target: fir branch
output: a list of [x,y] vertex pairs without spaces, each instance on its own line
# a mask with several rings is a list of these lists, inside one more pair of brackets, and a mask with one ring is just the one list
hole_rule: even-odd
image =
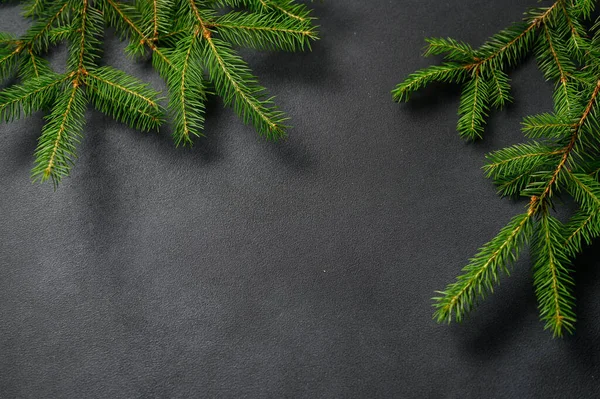
[[145,34],[142,27],[138,23],[142,18],[137,9],[128,4],[119,3],[117,0],[104,0],[100,5],[105,21],[110,25],[116,28],[121,35],[130,39],[130,43],[127,47],[128,53],[134,56],[140,56],[145,54],[146,46],[151,49],[154,53],[160,55],[166,63],[170,62],[162,57],[162,53],[156,46],[153,39]]
[[572,258],[582,251],[582,242],[584,242],[588,245],[590,245],[593,239],[600,236],[600,209],[595,210],[587,209],[581,209],[571,217],[569,221],[565,226],[564,231],[565,239],[563,244],[567,255]]
[[75,148],[79,142],[84,123],[84,117],[86,106],[86,99],[83,91],[75,80],[69,88],[61,94],[48,117],[37,146],[35,166],[32,172],[33,179],[43,181],[51,178],[55,186],[59,183],[63,176],[68,175],[76,157]]
[[208,34],[204,43],[204,59],[206,60],[209,73],[217,91],[223,98],[226,105],[233,105],[235,110],[245,123],[252,122],[258,132],[272,139],[285,137],[285,116],[275,108],[271,99],[263,99],[264,88],[258,85],[256,78],[252,76],[248,67],[225,42],[212,38]]
[[288,18],[294,19],[299,21],[306,22],[311,20],[310,12],[305,5],[296,3],[291,0],[216,0],[215,3],[220,6],[247,7],[254,11],[262,13],[267,13],[276,12]]
[[494,176],[494,182],[497,188],[497,193],[503,197],[512,197],[522,195],[524,189],[531,184],[532,178],[535,173],[539,171],[538,165],[537,164],[530,169],[524,170],[522,173],[514,175],[502,175]]
[[581,15],[586,19],[590,19],[591,15],[595,8],[595,0],[575,0],[573,1],[574,5],[574,9],[581,13]]
[[544,72],[546,79],[557,81],[558,86],[555,97],[555,103],[557,107],[564,107],[562,108],[557,108],[555,112],[567,115],[572,106],[572,98],[575,96],[570,92],[568,83],[571,75],[575,73],[575,65],[569,58],[567,47],[560,36],[551,30],[547,23],[543,23],[543,36],[540,36],[537,54],[539,69]]
[[451,284],[443,291],[437,291],[441,296],[434,298],[436,311],[434,315],[438,322],[450,322],[453,317],[460,322],[465,316],[470,311],[475,307],[479,299],[484,298],[487,293],[493,292],[493,287],[499,282],[500,272],[510,275],[508,266],[518,258],[520,251],[526,243],[532,228],[532,213],[525,213],[515,217],[500,231],[498,235],[480,249],[478,253],[463,270],[463,274],[458,277],[456,282]]
[[562,150],[563,154],[547,182],[543,185],[543,189],[538,192],[537,188],[531,190],[530,193],[535,198],[531,203],[530,212],[537,212],[541,209],[543,210],[548,200],[552,197],[554,187],[558,180],[572,154],[572,152],[576,145],[582,128],[587,122],[600,92],[600,79],[596,85],[579,120],[573,129],[571,137],[568,143]]
[[200,52],[197,34],[180,43],[180,47],[173,57],[179,73],[171,75],[168,83],[170,90],[170,109],[174,124],[174,130],[173,134],[176,145],[191,145],[193,136],[202,136],[206,95],[200,60],[197,56]]
[[534,36],[534,29],[545,16],[545,14],[539,18],[528,24],[522,23],[516,24],[500,32],[491,38],[475,52],[476,56],[475,61],[468,65],[469,69],[479,70],[488,68],[495,69],[499,69],[505,65],[512,66],[527,53],[532,44]]
[[47,6],[47,0],[29,0],[24,2],[24,10],[23,14],[28,17],[32,17],[39,16]]
[[487,156],[489,163],[484,166],[487,177],[492,178],[500,177],[504,181],[507,177],[513,178],[532,173],[539,166],[545,165],[562,155],[564,151],[563,149],[557,149],[556,147],[536,142],[521,144],[512,146],[492,153]]
[[64,76],[53,74],[48,74],[37,78],[33,78],[26,81],[20,85],[15,85],[0,91],[0,120],[7,122],[12,121],[21,117],[21,109],[23,110],[23,114],[27,116],[34,112],[45,108],[53,102],[62,84],[68,79]]
[[532,253],[535,260],[534,269],[534,284],[538,301],[541,319],[546,322],[545,328],[551,330],[554,336],[562,336],[565,332],[572,333],[574,328],[575,319],[574,308],[574,298],[572,290],[574,283],[567,266],[569,262],[564,250],[564,243],[561,239],[563,227],[557,219],[543,212],[537,223],[537,233],[532,244]]
[[304,22],[310,21],[313,17],[310,17],[310,11],[304,5],[295,3],[290,0],[281,0],[277,1],[273,0],[259,0],[260,4],[267,10],[272,9],[288,17]]
[[[429,45],[425,52],[425,56],[447,53],[446,59],[454,61],[423,69],[411,74],[392,91],[394,101],[407,101],[412,93],[434,81],[461,83],[470,77],[471,81],[466,83],[463,89],[463,94],[472,94],[474,90],[479,95],[462,99],[459,111],[460,117],[457,129],[461,136],[468,139],[481,138],[489,105],[487,97],[492,93],[480,94],[478,88],[484,86],[497,89],[501,96],[494,99],[492,106],[500,108],[510,99],[508,80],[503,70],[516,64],[530,49],[535,41],[537,29],[554,19],[562,0],[558,0],[548,8],[530,11],[530,16],[526,22],[516,24],[494,35],[479,48],[473,51],[470,46],[452,39],[428,39]],[[466,105],[473,98],[472,109]]]
[[4,32],[0,32],[0,46],[12,45],[17,42],[17,39],[12,35],[8,33]]
[[570,193],[576,201],[580,204],[582,208],[592,211],[596,211],[600,209],[600,184],[594,179],[588,175],[569,172],[569,183],[568,188]]
[[[534,48],[539,68],[547,79],[557,82],[553,95],[554,111],[524,118],[522,129],[526,137],[536,140],[495,151],[487,156],[489,162],[483,167],[487,177],[493,179],[501,196],[529,196],[528,213],[516,217],[499,235],[483,247],[478,254],[463,270],[463,274],[434,300],[435,318],[439,321],[461,320],[498,282],[498,271],[506,269],[526,242],[532,241],[534,283],[539,305],[540,317],[556,337],[573,332],[575,323],[574,302],[570,262],[582,249],[582,243],[590,244],[592,239],[600,236],[600,160],[600,105],[598,100],[600,85],[600,21],[590,31],[587,27],[595,4],[593,0],[556,0],[550,7],[530,10],[525,21],[498,33],[475,51],[467,44],[451,39],[430,39],[425,55],[445,55],[445,62],[440,66],[429,67],[410,75],[392,91],[395,101],[407,100],[412,92],[435,80],[454,81],[464,84],[459,110],[460,117],[457,129],[464,138],[472,139],[481,136],[489,106],[500,107],[509,101],[509,78],[505,73]],[[558,194],[567,193],[581,206],[565,226],[552,215]],[[443,68],[451,62],[452,71]]]
[[531,17],[527,23],[519,23],[496,34],[477,50],[476,55],[478,59],[472,64],[472,68],[477,69],[482,69],[489,66],[498,69],[513,65],[526,54],[531,47],[535,37],[535,31],[540,25],[545,24],[551,17],[563,0],[558,0],[551,7],[537,11],[530,11]]
[[587,34],[585,29],[577,17],[577,8],[568,7],[564,0],[561,4],[561,10],[564,17],[565,25],[568,32],[568,40],[567,42],[575,59],[581,62],[583,61],[583,57],[589,46],[587,38],[586,39]]
[[251,122],[259,133],[270,139],[284,138],[286,126],[282,123],[287,119],[274,105],[270,98],[264,98],[264,88],[258,85],[257,79],[252,75],[249,68],[246,64],[225,41],[213,38],[209,25],[202,15],[194,0],[188,0],[197,24],[196,35],[201,34],[203,38],[203,59],[205,60],[210,77],[215,86],[217,92],[223,99],[226,105],[232,105],[237,114],[247,123]]
[[19,75],[22,80],[26,81],[30,79],[37,78],[43,75],[47,75],[52,73],[52,70],[48,61],[36,55],[31,48],[27,48],[27,56],[22,58],[19,67]]
[[575,67],[566,55],[565,44],[559,42],[560,38],[550,33],[550,29],[547,24],[543,24],[544,36],[545,40],[540,40],[540,45],[541,49],[538,56],[540,60],[540,69],[545,73],[547,80],[557,80],[564,85],[568,81],[569,71],[573,71]]
[[457,128],[459,133],[463,138],[472,139],[481,138],[485,123],[485,119],[489,105],[489,96],[490,92],[488,83],[478,73],[473,79],[464,86],[459,107],[459,113],[460,117]]
[[[63,17],[68,7],[68,1],[50,6],[48,11],[41,13],[41,17],[46,17],[46,20],[37,22],[31,27],[27,31],[22,37],[16,40],[10,36],[6,35],[1,38],[4,43],[10,46],[0,50],[0,82],[7,79],[12,76],[20,65],[26,68],[29,66],[35,71],[37,64],[31,65],[27,62],[21,62],[21,57],[26,52],[33,63],[37,61],[34,53],[46,51],[50,42],[48,33],[56,23],[64,23]],[[25,72],[21,74],[25,76],[29,73]],[[36,71],[35,76],[40,76]]]
[[123,72],[110,67],[101,67],[85,71],[85,84],[88,89],[88,96],[95,108],[132,127],[142,131],[158,129],[162,120],[162,111],[157,101],[159,93],[153,90],[149,89],[147,85],[128,75]]
[[526,136],[533,139],[546,138],[554,139],[567,137],[570,134],[574,124],[570,122],[568,118],[563,117],[552,114],[545,113],[542,114],[525,117],[522,123],[522,129]]
[[[100,111],[134,128],[144,131],[157,129],[164,121],[163,109],[159,103],[159,94],[137,79],[111,67],[100,65],[103,34],[106,27],[113,27],[122,39],[128,39],[127,53],[139,58],[151,51],[152,64],[168,85],[168,108],[175,145],[191,145],[195,136],[203,136],[204,112],[208,85],[212,84],[226,105],[231,105],[245,123],[251,123],[261,135],[273,139],[285,136],[285,116],[266,95],[247,65],[232,48],[237,45],[261,49],[293,51],[309,48],[312,41],[317,40],[316,29],[307,7],[292,0],[220,0],[216,1],[176,0],[101,0],[63,1],[31,0],[26,4],[26,13],[36,18],[33,24],[21,38],[0,32],[0,80],[18,75],[23,83],[0,90],[0,119],[10,121],[39,109],[51,108],[36,153],[36,165],[32,173],[34,180],[52,179],[55,185],[67,174],[76,157],[75,150],[84,124],[83,115],[88,102]],[[63,75],[56,75],[43,55],[54,45],[63,40],[68,42],[67,72]]]
[[443,55],[444,53],[446,59],[457,62],[472,61],[475,57],[473,48],[469,44],[450,38],[426,38],[425,40],[428,44],[423,56]]
[[310,48],[310,44],[311,40],[316,40],[316,34],[312,25],[304,22],[293,19],[273,18],[265,15],[237,12],[231,12],[218,18],[210,24],[210,28],[216,28],[221,37],[232,44],[259,49],[282,49],[290,51],[303,50],[305,47]]
[[11,77],[15,72],[19,61],[18,57],[20,56],[22,49],[20,46],[13,48],[0,48],[0,82],[1,82]]
[[465,80],[468,74],[468,68],[459,63],[454,63],[448,62],[438,66],[432,66],[418,71],[410,75],[402,82],[398,84],[392,92],[393,97],[395,101],[408,101],[412,93],[424,87],[431,82],[450,82],[459,83]]
[[508,76],[504,71],[500,70],[493,69],[489,71],[490,81],[489,87],[490,91],[489,95],[492,101],[492,105],[496,108],[502,108],[508,103],[512,102],[512,98],[510,92],[510,80]]
[[34,52],[41,52],[46,51],[51,43],[48,34],[53,27],[65,25],[67,22],[66,16],[70,2],[66,1],[54,5],[49,8],[47,12],[42,13],[40,18],[44,18],[29,28],[25,35],[19,41],[21,50],[27,47],[31,48]]

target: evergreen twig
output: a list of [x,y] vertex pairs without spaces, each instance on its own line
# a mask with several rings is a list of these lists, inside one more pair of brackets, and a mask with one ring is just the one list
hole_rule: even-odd
[[[83,133],[86,107],[90,104],[100,111],[134,128],[145,131],[158,129],[166,118],[158,93],[139,80],[112,67],[99,65],[104,27],[114,27],[123,39],[128,40],[126,53],[139,58],[151,52],[153,65],[168,85],[168,113],[176,145],[191,145],[194,137],[203,135],[204,111],[209,85],[213,85],[216,92],[245,122],[253,125],[259,134],[269,139],[279,139],[286,135],[286,117],[276,106],[234,48],[238,46],[259,49],[294,51],[309,49],[317,34],[309,8],[292,0],[29,0],[24,2],[24,15],[33,18],[33,24],[21,38],[0,32],[0,83],[16,76],[21,79],[19,83],[0,90],[0,120],[8,122],[38,110],[49,110],[37,147],[33,179],[43,181],[51,179],[55,186],[68,174],[76,158],[76,147]],[[62,74],[55,73],[43,56],[51,47],[63,41],[68,43],[67,71]]]
[[[487,176],[493,179],[500,195],[512,197],[523,196],[530,198],[526,212],[516,217],[471,260],[457,279],[434,298],[435,318],[441,322],[460,321],[498,284],[501,272],[508,275],[510,266],[527,243],[531,243],[530,250],[533,260],[533,275],[540,316],[555,337],[573,332],[576,319],[571,262],[582,249],[583,243],[589,244],[600,235],[600,184],[598,180],[600,151],[600,19],[594,26],[591,21],[596,0],[557,0],[548,7],[529,10],[523,21],[495,35],[477,49],[451,38],[430,38],[424,55],[444,55],[444,62],[439,66],[428,67],[410,75],[391,92],[396,101],[407,101],[413,92],[433,81],[458,83],[463,85],[457,129],[462,137],[472,140],[482,137],[486,117],[491,107],[499,108],[511,101],[509,79],[506,72],[521,61],[527,53],[533,52],[546,79],[554,81],[554,112],[525,117],[522,131],[532,141],[496,151],[488,155],[488,162],[484,167]],[[566,224],[554,217],[555,200],[560,193],[569,193],[581,207]]]

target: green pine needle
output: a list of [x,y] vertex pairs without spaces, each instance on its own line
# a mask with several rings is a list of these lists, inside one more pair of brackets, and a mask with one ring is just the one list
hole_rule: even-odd
[[495,285],[499,283],[500,273],[510,274],[508,265],[516,261],[522,248],[527,242],[532,230],[532,214],[524,213],[513,218],[500,232],[497,236],[484,246],[463,270],[463,274],[458,277],[456,282],[452,283],[443,291],[439,291],[440,296],[434,298],[436,311],[433,317],[439,322],[450,322],[453,318],[459,322],[477,305],[478,301],[493,291]]
[[19,85],[14,85],[4,90],[0,91],[0,120],[7,122],[20,118],[22,114],[27,117],[34,112],[48,107],[54,101],[60,90],[62,85],[67,79],[63,76],[52,73],[32,78]]
[[438,66],[432,66],[418,71],[412,74],[403,82],[397,85],[395,89],[391,92],[395,101],[408,101],[412,93],[413,93],[433,82],[448,82],[459,83],[464,81],[468,75],[468,69],[462,64],[449,62]]
[[563,236],[564,227],[556,218],[549,216],[547,212],[543,212],[536,224],[536,231],[532,245],[532,255],[534,259],[533,275],[535,288],[541,319],[546,323],[545,328],[550,329],[555,337],[559,337],[566,333],[572,333],[574,329],[575,318],[574,307],[574,297],[573,290],[574,282],[571,275],[572,271],[568,268],[569,260],[565,251]]
[[473,140],[482,137],[485,123],[485,118],[488,112],[490,99],[490,91],[489,84],[482,76],[478,75],[464,85],[459,108],[459,113],[460,117],[457,128],[461,137]]
[[[168,113],[175,145],[191,145],[196,137],[203,136],[205,111],[209,84],[227,105],[232,107],[244,123],[252,124],[259,134],[269,140],[286,137],[286,116],[280,111],[233,47],[246,47],[262,50],[298,51],[308,49],[318,36],[309,8],[292,0],[136,0],[129,2],[122,0],[23,0],[24,14],[34,19],[32,26],[20,38],[0,32],[0,82],[17,76],[21,82],[0,90],[0,120],[8,122],[38,110],[49,110],[36,153],[36,160],[32,175],[34,180],[52,180],[56,186],[69,172],[77,156],[76,148],[83,132],[87,104],[119,121],[141,131],[156,130],[166,121],[160,94],[136,78],[101,63],[103,34],[106,28],[113,27],[123,40],[127,40],[126,53],[136,58],[152,55],[152,64],[168,85]],[[68,45],[67,72],[62,75],[56,74],[44,58],[46,52],[63,41]]]
[[489,71],[490,80],[489,87],[489,95],[491,102],[492,106],[496,108],[502,108],[509,103],[513,101],[512,97],[510,93],[510,80],[508,76],[504,71],[497,69],[493,69]]
[[[527,212],[516,217],[471,260],[460,276],[434,299],[434,318],[440,322],[461,321],[498,283],[501,272],[508,274],[509,267],[527,243],[531,242],[534,286],[538,300],[540,318],[556,338],[574,332],[576,318],[571,261],[600,234],[600,87],[600,19],[594,24],[589,23],[596,3],[592,0],[557,0],[548,7],[529,10],[523,21],[499,32],[477,49],[451,38],[427,39],[426,56],[444,55],[443,63],[420,70],[410,75],[391,92],[395,101],[405,101],[417,90],[434,81],[461,83],[463,87],[459,108],[458,131],[461,137],[471,140],[482,137],[486,120],[491,107],[500,108],[512,101],[508,72],[533,51],[545,78],[555,82],[554,111],[525,117],[522,124],[523,134],[532,141],[510,146],[488,154],[484,172],[495,182],[500,196],[530,197]],[[569,194],[580,207],[564,225],[552,214],[558,202],[557,196]]]
[[119,121],[123,122],[134,128],[143,131],[158,129],[164,116],[161,107],[157,101],[159,93],[151,89],[145,84],[119,70],[105,66],[87,70],[85,80],[88,96],[95,108]]
[[35,166],[32,172],[33,179],[43,181],[51,179],[56,186],[64,176],[68,175],[71,168],[76,158],[76,147],[80,140],[85,120],[85,113],[87,101],[84,91],[75,80],[57,97],[51,113],[46,116],[46,123],[43,129],[37,146]]
[[425,40],[428,44],[423,56],[444,55],[447,60],[459,62],[472,61],[475,57],[474,50],[469,44],[450,38],[426,38]]

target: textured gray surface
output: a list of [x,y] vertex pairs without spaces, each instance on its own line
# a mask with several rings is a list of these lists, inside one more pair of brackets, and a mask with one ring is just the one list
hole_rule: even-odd
[[[550,110],[550,86],[544,83],[533,62],[513,73],[516,104],[493,115],[484,142],[467,145],[455,133],[457,93],[453,87],[426,91],[407,106],[393,103],[388,92],[408,73],[433,61],[420,58],[424,36],[450,36],[476,43],[519,18],[527,3],[519,0],[442,2],[435,0],[386,1],[330,0],[314,3],[322,38],[308,54],[245,53],[248,61],[295,125],[286,143],[265,143],[218,101],[211,102],[205,137],[192,149],[175,149],[166,129],[158,134],[141,134],[92,111],[73,174],[54,193],[50,185],[30,184],[29,174],[42,121],[41,115],[0,127],[0,379],[0,398],[366,397],[433,398],[590,398],[599,396],[600,272],[592,249],[577,264],[578,334],[563,340],[552,340],[538,320],[527,258],[517,264],[512,277],[461,326],[440,326],[431,321],[431,296],[454,278],[467,259],[524,205],[497,198],[494,187],[481,173],[485,153],[522,140],[518,122],[526,114]],[[142,77],[160,88],[160,81],[147,65],[133,64],[120,54],[121,43],[109,41],[106,62]],[[19,32],[26,27],[14,6],[0,6],[0,29]]]

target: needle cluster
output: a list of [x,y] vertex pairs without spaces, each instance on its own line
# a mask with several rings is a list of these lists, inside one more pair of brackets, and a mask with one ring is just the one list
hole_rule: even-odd
[[[310,11],[306,6],[291,0],[29,0],[24,3],[25,15],[33,19],[33,24],[21,38],[0,32],[0,83],[16,77],[20,82],[0,90],[0,119],[7,122],[40,110],[46,111],[45,122],[35,154],[36,158],[32,175],[34,180],[52,180],[55,186],[68,174],[76,158],[76,150],[83,133],[86,109],[90,106],[140,131],[156,130],[167,118],[171,121],[174,142],[178,145],[191,145],[195,137],[203,135],[204,111],[208,93],[213,91],[247,123],[252,124],[259,134],[268,139],[283,138],[286,133],[286,116],[275,105],[243,59],[237,54],[236,47],[247,47],[260,50],[276,50],[295,51],[306,49],[317,37]],[[138,79],[112,67],[101,64],[102,37],[106,27],[112,27],[128,42],[126,53],[137,58],[151,57],[152,64],[168,86],[168,106],[163,110],[160,94]],[[62,41],[69,43],[66,73],[56,73],[43,57],[48,50]]]
[[[413,92],[432,82],[449,82],[462,84],[457,130],[462,137],[473,141],[482,137],[487,117],[491,110],[512,101],[508,71],[522,61],[526,55],[533,53],[544,76],[555,83],[553,112],[525,117],[522,127],[527,142],[496,151],[488,155],[484,171],[495,183],[502,197],[528,197],[528,205],[522,214],[516,216],[489,242],[483,246],[464,268],[461,275],[434,298],[435,318],[440,322],[461,321],[498,283],[502,274],[508,275],[512,264],[525,247],[529,246],[533,264],[533,280],[541,319],[554,337],[573,332],[576,320],[572,261],[585,245],[600,235],[600,184],[597,177],[600,167],[600,21],[593,22],[594,0],[558,0],[547,7],[528,10],[523,21],[496,34],[476,50],[466,43],[447,38],[430,38],[424,55],[444,55],[444,63],[420,70],[410,75],[392,91],[395,101],[407,101]],[[580,207],[565,224],[555,217],[555,206],[559,195],[572,197]]]

